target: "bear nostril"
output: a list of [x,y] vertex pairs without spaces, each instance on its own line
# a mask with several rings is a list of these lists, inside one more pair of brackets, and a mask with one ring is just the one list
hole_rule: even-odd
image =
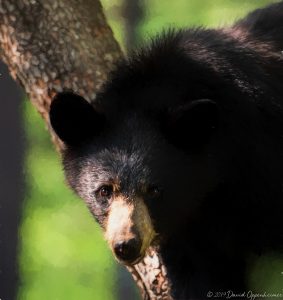
[[140,250],[141,244],[139,240],[134,238],[127,241],[123,241],[117,242],[114,246],[114,251],[118,259],[123,260],[121,261],[130,262],[128,263],[135,261],[140,255]]

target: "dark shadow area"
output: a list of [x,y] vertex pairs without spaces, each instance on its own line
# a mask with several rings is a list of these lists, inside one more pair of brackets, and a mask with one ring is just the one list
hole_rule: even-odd
[[18,229],[20,218],[20,210],[24,192],[23,188],[24,184],[22,167],[24,154],[24,143],[22,123],[22,114],[20,102],[22,101],[22,93],[19,87],[10,76],[6,66],[0,62],[0,88],[1,98],[0,121],[0,299],[6,300],[15,299],[18,280],[17,254],[18,234]]

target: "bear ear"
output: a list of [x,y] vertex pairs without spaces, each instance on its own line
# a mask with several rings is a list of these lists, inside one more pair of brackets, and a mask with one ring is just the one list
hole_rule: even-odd
[[49,115],[51,126],[60,139],[68,146],[76,146],[99,134],[105,125],[105,117],[101,114],[95,111],[92,105],[87,102],[84,98],[71,92],[63,92],[56,95],[51,103]]
[[165,131],[169,142],[189,153],[195,153],[201,151],[208,142],[213,132],[217,129],[218,123],[218,110],[217,105],[214,101],[207,99],[199,99],[191,102],[171,112],[170,112]]

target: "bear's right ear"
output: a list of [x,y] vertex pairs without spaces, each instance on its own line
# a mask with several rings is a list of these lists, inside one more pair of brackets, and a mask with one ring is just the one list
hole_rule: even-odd
[[105,125],[105,117],[101,114],[95,111],[92,105],[87,102],[84,98],[71,92],[63,92],[56,95],[51,103],[49,115],[51,126],[60,139],[68,146],[76,146],[88,140],[94,136],[99,134]]

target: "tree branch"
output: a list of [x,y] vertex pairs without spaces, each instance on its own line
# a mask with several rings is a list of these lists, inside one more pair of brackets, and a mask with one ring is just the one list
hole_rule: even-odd
[[[48,113],[51,100],[56,93],[65,89],[71,89],[83,96],[95,105],[95,97],[98,90],[116,61],[123,56],[119,46],[113,37],[112,32],[105,19],[100,2],[96,0],[86,0],[82,1],[68,0],[0,0],[0,54],[3,61],[7,64],[12,75],[24,88],[31,101],[46,122],[54,143],[58,149],[62,149],[63,145],[53,133],[49,124]],[[166,276],[166,270],[156,249],[150,249],[148,254],[142,262],[132,267],[127,267],[140,289],[144,299],[171,299],[169,285]]]

